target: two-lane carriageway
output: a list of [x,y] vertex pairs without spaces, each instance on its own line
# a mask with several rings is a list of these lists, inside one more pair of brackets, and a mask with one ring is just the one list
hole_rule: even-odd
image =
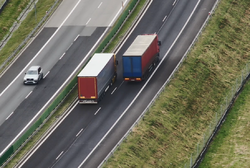
[[[165,1],[153,0],[136,27],[133,31],[117,54],[118,61],[120,62],[118,66],[118,75],[117,82],[110,89],[102,101],[97,105],[81,105],[75,104],[68,114],[60,124],[48,138],[48,139],[41,144],[21,167],[97,167],[135,121],[148,105],[152,99],[162,86],[168,79],[170,75],[176,67],[208,16],[208,14],[216,0],[193,0]],[[160,55],[161,61],[158,67],[152,74],[149,79],[139,83],[123,82],[122,75],[122,68],[121,63],[122,55],[138,34],[149,34],[157,32],[162,43]]]
[[[15,61],[0,78],[0,156],[10,147],[43,112],[67,83],[76,73],[83,63],[93,52],[95,48],[114,23],[123,10],[121,1],[113,0],[64,0],[50,19],[31,43],[18,57]],[[23,80],[24,74],[31,65],[41,65],[43,72],[46,77],[36,86],[27,86],[23,85]],[[124,8],[130,0],[126,0],[123,4]]]

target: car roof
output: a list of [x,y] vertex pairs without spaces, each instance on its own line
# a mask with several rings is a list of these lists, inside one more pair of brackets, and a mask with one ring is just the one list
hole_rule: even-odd
[[41,66],[32,66],[28,69],[31,70],[36,70]]

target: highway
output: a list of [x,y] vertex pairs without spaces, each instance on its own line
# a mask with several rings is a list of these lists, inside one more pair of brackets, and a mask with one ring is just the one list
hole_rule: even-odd
[[97,167],[122,137],[144,110],[155,95],[168,78],[175,68],[192,42],[208,15],[208,14],[216,0],[196,0],[160,1],[154,0],[136,27],[117,54],[118,61],[121,62],[122,55],[134,39],[139,34],[144,34],[157,33],[162,43],[160,55],[161,61],[159,65],[149,78],[145,81],[138,83],[131,83],[123,82],[122,75],[122,67],[118,65],[118,78],[116,83],[108,92],[102,101],[97,105],[79,105],[76,103],[67,116],[47,139],[34,152],[22,166],[23,167]]
[[[111,1],[106,0],[102,1],[98,0],[64,0],[51,18],[31,43],[21,54],[7,71],[0,76],[0,150],[2,154],[25,130],[44,110],[57,94],[67,83],[83,62],[94,50],[97,45],[113,24],[122,11],[121,1],[113,0],[110,6]],[[37,86],[27,86],[23,85],[23,80],[24,74],[31,65],[41,65],[46,78]],[[126,5],[128,0],[122,4]]]

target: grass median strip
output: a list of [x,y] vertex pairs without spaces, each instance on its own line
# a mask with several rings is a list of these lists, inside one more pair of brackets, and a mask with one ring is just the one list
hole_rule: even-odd
[[33,136],[27,144],[19,151],[17,155],[15,155],[13,159],[6,165],[6,168],[10,168],[14,167],[27,152],[33,147],[44,134],[58,119],[65,111],[70,105],[76,97],[75,95],[77,95],[77,88],[76,88],[72,90],[71,94],[69,94],[69,96],[65,98],[63,105],[59,106],[55,113],[54,113],[46,123],[47,124],[43,125],[41,129],[37,132],[35,136]]
[[[31,138],[31,139],[6,166],[8,168],[14,167],[27,152],[31,149],[44,134],[58,119],[65,111],[71,104],[75,99],[77,96],[77,87],[72,90],[72,91],[65,99],[63,102],[55,112],[46,123],[37,133],[36,135]],[[141,0],[134,11],[128,19],[121,30],[120,31],[115,39],[115,40],[112,41],[106,51],[106,52],[111,51],[112,51],[117,44],[122,38],[126,32],[132,24],[136,17],[143,7],[147,0]]]
[[[235,0],[222,0],[221,4],[214,17],[201,38],[176,76],[169,85],[142,122],[134,129],[132,134],[111,159],[105,167],[182,167],[190,155],[195,149],[195,145],[202,138],[202,133],[206,128],[228,90],[238,74],[249,58],[249,54],[246,50],[248,46],[250,33],[247,27],[249,23],[250,11],[248,14],[249,2],[246,0],[239,2]],[[66,102],[74,100],[78,90],[74,90],[72,98],[68,97]],[[27,152],[32,144],[30,144],[21,150],[23,153]],[[12,167],[19,159],[15,159],[8,167]],[[55,113],[54,120],[61,114]],[[37,136],[31,139],[35,144]],[[43,133],[41,129],[38,134]],[[19,157],[23,154],[20,153]]]

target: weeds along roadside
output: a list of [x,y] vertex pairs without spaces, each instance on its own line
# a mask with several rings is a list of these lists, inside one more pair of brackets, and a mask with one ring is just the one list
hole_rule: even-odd
[[[6,166],[7,168],[11,168],[15,166],[26,153],[31,149],[46,132],[58,119],[72,103],[76,99],[77,95],[77,88],[76,86],[60,105],[57,109],[42,128],[37,132],[35,136],[33,136],[29,142],[20,150]],[[114,40],[110,43],[106,51],[107,52],[111,52],[116,46],[120,41],[126,33],[133,23],[135,19],[142,9],[148,0],[140,0],[140,1],[135,9],[121,29]]]
[[[183,122],[179,122],[181,120],[181,121],[185,121],[185,118],[186,116],[184,115],[185,113],[184,113],[178,117],[178,116],[174,116],[178,118],[175,118],[176,121],[176,124],[174,124],[172,123],[170,124],[170,127],[166,127],[166,129],[167,131],[170,131],[169,133],[174,137],[178,136],[183,138],[188,134],[180,135],[180,132],[186,133],[187,130],[184,129],[184,128],[176,127],[178,123],[181,123],[182,125],[186,126],[186,125],[182,124]],[[173,108],[173,106],[175,106],[175,104],[178,104],[178,102],[176,102],[176,99],[180,99],[181,95],[178,94],[163,95],[164,100],[163,98],[164,102],[166,102],[166,104],[162,106],[160,106],[156,109],[157,112],[159,110],[161,113],[166,114],[169,112],[168,109],[165,108],[168,107],[168,104],[170,108]],[[178,89],[175,88],[179,88],[177,86],[182,86],[183,85],[183,83],[186,83],[186,81],[190,80],[191,79],[192,80],[193,76],[195,79],[194,78],[192,82],[196,81],[197,80],[200,82],[198,84],[192,83],[193,85],[194,86],[197,87],[198,84],[200,84],[200,83],[202,79],[199,79],[199,75],[202,75],[201,72],[198,71],[199,69],[195,69],[196,70],[197,74],[192,74],[191,78],[190,78],[190,76],[187,76],[185,81],[185,77],[182,76],[183,77],[183,80],[179,81],[180,83],[176,83],[176,84],[172,83],[169,86],[172,89],[176,91],[178,91]],[[202,69],[202,68],[205,68],[203,66],[206,66],[203,63],[207,63],[207,62],[201,62],[204,61],[204,60],[198,58],[196,63],[200,66],[198,68],[201,68],[200,70],[205,70],[205,75],[208,75],[204,77],[203,82],[205,81],[206,82],[206,84],[212,82],[212,84],[208,85],[210,87],[215,85],[212,85],[214,81],[214,83],[217,83],[214,80],[207,81],[207,78],[209,78],[210,74],[208,73],[209,71],[208,69]],[[192,111],[192,108],[195,108],[195,104],[199,104],[199,103],[195,103],[195,101],[198,101],[199,97],[196,99],[195,96],[190,100],[190,102],[187,101],[188,98],[185,98],[181,103],[187,104],[188,103],[189,104]],[[200,92],[200,91],[204,91],[205,88],[202,89],[202,88],[196,92],[194,91],[195,95],[200,96],[201,99],[204,96],[204,97],[207,97],[207,95],[204,94],[204,95],[200,94],[204,92]],[[233,76],[230,76],[230,78],[227,79],[224,78],[219,80],[223,80],[229,83],[226,83],[226,86],[222,85],[222,86],[227,87],[227,85],[230,85],[230,80],[233,80],[234,77]],[[209,43],[208,42],[206,46],[207,47],[205,51],[209,52],[211,49],[209,46],[211,46],[211,44],[209,45]],[[187,69],[188,68],[188,65],[191,65],[191,62],[186,62],[184,66],[184,70],[186,68]],[[154,125],[150,124],[150,123],[155,123],[150,121],[149,126],[152,126],[148,128],[152,128],[153,125],[153,132],[156,128]],[[167,98],[171,98],[172,95],[173,101],[170,101],[171,102],[171,104],[169,104],[169,102],[166,102],[167,101]],[[192,147],[192,144],[191,147],[188,145],[186,147],[183,148],[184,151],[194,147]],[[187,87],[185,87],[181,90],[185,92],[189,89]],[[154,159],[152,157],[150,157],[149,161],[151,162],[154,163]],[[173,146],[169,146],[168,144],[165,146],[167,150]],[[203,116],[204,117],[204,113],[211,110],[206,109],[204,109]],[[194,126],[195,123],[186,122],[192,126]],[[172,132],[172,134],[171,134],[171,130],[176,130],[177,132],[175,134]],[[192,113],[191,114],[189,109],[186,115],[192,115]],[[224,87],[222,91],[218,93],[223,94],[223,91],[226,92]],[[196,118],[195,114],[193,114],[195,118],[190,121],[196,121],[195,119],[198,119]],[[168,151],[164,149],[164,145],[163,148],[160,150],[165,151],[166,154]],[[141,136],[143,136],[144,131],[139,132]],[[217,65],[215,66],[215,68],[223,68]],[[132,146],[132,147],[128,148],[128,149],[137,149]],[[137,159],[139,156],[138,155],[135,157],[135,160],[139,161]],[[192,103],[191,102],[194,102],[194,107],[192,107]],[[164,119],[169,119],[169,117],[164,117]],[[199,135],[195,134],[197,137],[193,137],[196,138],[199,137]],[[162,154],[164,152],[158,153],[160,155],[164,155]],[[206,118],[208,116],[212,114],[207,114],[207,116],[205,115]],[[173,165],[176,165],[176,163],[174,162],[173,163],[171,162]],[[225,60],[226,63],[228,63],[229,60]],[[135,132],[138,132],[137,127],[136,129]],[[218,21],[223,24],[223,21]],[[223,49],[223,46],[217,45],[219,46],[222,47],[221,49]],[[173,115],[173,112],[172,113],[169,113],[170,115]],[[233,71],[232,71],[237,73],[237,70]],[[162,119],[161,120],[159,120],[160,123],[162,122]],[[199,127],[199,124],[197,123],[197,127]],[[177,160],[180,158],[176,156]],[[188,69],[188,70],[195,71],[191,69]],[[219,77],[217,76],[216,79],[218,78],[219,79],[220,76]],[[201,109],[198,112],[202,112]],[[176,141],[180,140],[177,138]],[[213,71],[210,71],[211,73],[213,73]],[[206,91],[204,93],[207,93],[208,91]],[[220,100],[220,99],[216,98],[217,100]],[[165,164],[165,159],[163,163]],[[222,50],[223,53],[225,50]],[[216,92],[213,92],[214,95]],[[138,162],[138,165],[141,161]],[[190,91],[192,93],[193,90]],[[208,106],[210,102],[208,102]],[[150,112],[150,114],[154,112]],[[151,149],[155,151],[155,149]],[[154,156],[154,155],[150,155],[150,156]],[[215,107],[211,108],[214,109]],[[229,17],[229,16],[226,16],[226,17]],[[215,44],[212,44],[212,45],[215,45]],[[235,64],[238,65],[238,63]],[[177,81],[177,79],[175,81],[179,82]],[[215,101],[212,101],[212,103]],[[162,109],[162,110],[159,110],[159,109]],[[171,124],[173,124],[171,127]],[[148,140],[152,138],[149,138]],[[172,153],[172,156],[174,153]],[[203,52],[200,51],[201,53]],[[229,9],[228,7],[227,9]],[[217,15],[219,14],[217,13]],[[238,59],[237,57],[236,59]],[[194,65],[196,65],[195,63]],[[231,70],[230,72],[232,72]],[[186,93],[188,95],[188,93]],[[157,115],[158,113],[156,113]],[[172,126],[174,126],[173,128]],[[155,141],[155,139],[153,139]],[[158,151],[157,149],[156,151]],[[130,153],[128,153],[130,155]],[[157,160],[158,162],[159,160]],[[133,162],[131,164],[133,164]],[[208,90],[211,91],[211,90]],[[165,121],[168,122],[168,121]],[[157,156],[157,153],[156,156]],[[151,164],[148,164],[151,165]],[[204,38],[204,36],[203,37]],[[202,65],[203,64],[203,66]],[[146,158],[147,156],[145,158]],[[158,158],[156,157],[158,159]]]
[[[37,10],[34,10],[34,5],[33,1],[28,0],[24,0],[28,2],[24,4],[23,5],[23,1],[18,0],[15,0],[8,2],[5,8],[4,9],[3,13],[1,13],[0,22],[0,29],[2,30],[3,29],[9,31],[9,28],[14,25],[13,24],[16,20],[16,18],[21,15],[20,14],[27,5],[29,4],[31,11],[26,15],[24,16],[26,17],[22,22],[18,28],[13,32],[5,45],[0,51],[0,66],[2,66],[7,59],[8,61],[7,63],[4,67],[6,68],[9,64],[18,54],[13,57],[9,60],[8,60],[9,58],[12,54],[19,46],[28,36],[34,29],[42,19],[43,17],[47,16],[46,20],[50,17],[53,12],[58,6],[62,0],[54,1],[56,0],[49,0],[37,1],[35,8]],[[16,14],[16,17],[12,19],[8,19],[8,16],[12,14],[10,13],[15,13],[15,11],[19,11],[20,12]],[[44,21],[39,28],[38,27],[37,32],[36,32],[32,35],[35,36],[35,35],[43,25]],[[52,12],[47,15],[46,16],[46,12],[51,9]],[[2,32],[2,36],[6,36],[7,32]],[[18,51],[20,52],[25,46],[24,44]],[[26,43],[27,45],[31,39],[32,41],[32,36]],[[3,72],[4,68],[2,67],[0,71],[1,72]],[[5,25],[9,25],[4,28],[1,27]],[[54,4],[54,8],[52,10],[51,8]],[[12,6],[16,6],[13,9]],[[0,38],[1,36],[1,31],[0,32]]]
[[250,16],[249,8],[250,4],[248,0],[239,1],[235,0],[222,0],[214,15],[203,33],[183,64],[175,75],[175,78],[170,82],[154,105],[141,122],[138,127],[134,128],[132,133],[119,148],[104,167],[183,167],[188,162],[190,155],[197,150],[197,145],[203,138],[203,134],[209,126],[217,111],[219,111],[221,103],[227,94],[231,92],[231,87],[250,58],[249,50],[250,34],[249,28]]
[[[13,0],[9,2],[8,2],[3,9],[0,14],[0,41],[8,34],[9,30],[20,15],[25,8],[26,8],[30,1],[31,0],[22,0],[20,3],[20,0]],[[3,4],[3,1],[0,1],[0,7],[2,2]]]
[[3,6],[6,1],[7,0],[0,0],[0,10],[2,6]]
[[213,143],[209,147],[204,158],[199,166],[201,168],[223,167],[231,167],[238,168],[247,167],[250,165],[249,154],[249,150],[250,146],[249,141],[250,137],[249,130],[249,125],[250,115],[249,117],[250,105],[249,103],[250,99],[250,80],[245,85],[230,111],[225,121],[217,134],[214,138]]

